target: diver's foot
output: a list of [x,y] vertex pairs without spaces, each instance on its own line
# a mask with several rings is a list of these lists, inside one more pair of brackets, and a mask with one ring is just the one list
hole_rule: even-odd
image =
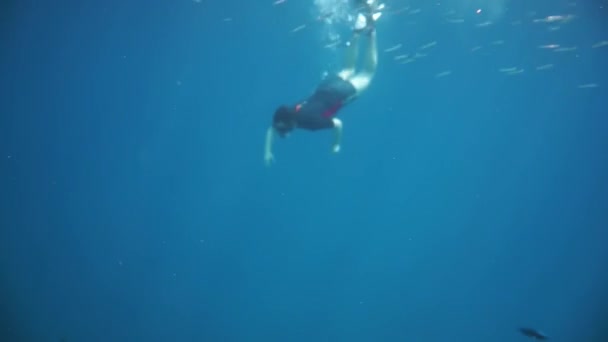
[[370,22],[368,19],[368,17],[360,13],[356,17],[354,25],[353,30],[358,33],[361,33],[367,30],[369,26]]
[[353,31],[356,33],[362,34],[366,33],[370,34],[375,31],[375,21],[380,17],[381,13],[377,13],[372,15],[366,15],[359,13],[356,18],[354,24]]
[[375,31],[375,23],[380,17],[384,8],[384,4],[378,4],[378,0],[365,0],[365,5],[361,9],[355,20],[355,22],[353,30],[357,33],[367,33]]
[[385,4],[380,2],[379,0],[366,0],[361,10],[363,12],[366,14],[370,15],[373,17],[374,21],[378,19],[380,16],[385,7]]

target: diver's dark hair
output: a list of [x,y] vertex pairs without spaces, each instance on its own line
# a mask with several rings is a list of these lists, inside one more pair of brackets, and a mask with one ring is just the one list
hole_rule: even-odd
[[282,122],[287,123],[292,121],[293,120],[292,116],[292,112],[289,107],[283,105],[277,108],[274,115],[273,122]]
[[275,129],[281,137],[285,137],[287,133],[294,129],[295,125],[294,118],[295,111],[289,107],[285,106],[280,106],[275,112],[273,119],[273,125]]

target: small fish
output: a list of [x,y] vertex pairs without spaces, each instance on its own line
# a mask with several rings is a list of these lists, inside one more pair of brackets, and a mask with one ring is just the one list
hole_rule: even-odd
[[388,52],[392,52],[397,50],[401,48],[402,46],[402,44],[397,44],[393,46],[384,50],[384,51],[388,53]]
[[437,45],[437,43],[438,42],[434,41],[417,48],[420,50],[423,50],[428,49]]
[[547,70],[552,68],[555,66],[552,64],[546,64],[536,67],[536,70],[540,71],[543,70]]
[[453,19],[446,19],[447,22],[453,24],[460,24],[465,22],[465,19],[455,18]]
[[450,71],[444,71],[442,72],[441,72],[435,75],[435,78],[440,78],[445,77],[451,75],[452,72]]
[[500,68],[499,71],[505,73],[509,73],[516,72],[518,70],[517,67],[507,67],[503,68]]
[[576,51],[577,49],[577,47],[560,47],[553,50],[555,52],[569,52]]
[[515,70],[508,72],[505,74],[511,75],[515,75],[520,74],[524,72],[524,69],[515,69]]
[[534,19],[533,22],[536,23],[566,23],[574,19],[574,15],[573,15],[567,14],[569,15],[551,15],[544,18]]
[[520,328],[519,331],[525,336],[530,337],[537,340],[547,340],[548,336],[541,332],[535,329],[529,328]]
[[306,28],[306,25],[301,25],[297,27],[296,27],[289,32],[294,33],[295,33],[302,30]]
[[402,59],[400,60],[400,64],[407,64],[417,61],[413,58],[405,58],[407,59]]
[[544,44],[546,45],[542,45],[538,46],[539,48],[544,49],[555,49],[560,47],[560,45],[556,44]]
[[596,88],[598,87],[598,85],[594,83],[590,83],[586,84],[582,84],[577,86],[577,88],[581,89],[585,89]]

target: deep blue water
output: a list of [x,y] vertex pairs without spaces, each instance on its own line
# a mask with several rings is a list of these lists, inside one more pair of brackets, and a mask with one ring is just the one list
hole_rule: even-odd
[[[318,10],[311,0],[274,4],[270,1],[4,1],[0,13],[0,341],[523,341],[516,328],[527,325],[543,330],[556,341],[607,341],[608,311],[608,118],[606,111],[608,78],[608,1],[506,1],[473,0],[440,2],[387,0],[388,9],[377,25],[380,52],[379,69],[368,92],[340,112],[345,132],[341,154],[330,154],[331,132],[299,132],[275,144],[276,163],[268,169],[263,165],[263,137],[276,107],[310,94],[325,71],[337,71],[342,50],[325,48],[328,25],[315,20]],[[400,64],[397,55],[424,53],[412,63]],[[557,22],[539,22],[551,15],[572,16]],[[384,52],[399,43],[401,50]],[[538,48],[551,43],[561,47]]]

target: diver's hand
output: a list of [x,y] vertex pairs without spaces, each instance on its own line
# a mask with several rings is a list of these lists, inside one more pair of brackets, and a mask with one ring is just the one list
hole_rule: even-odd
[[269,153],[265,153],[264,160],[265,164],[267,167],[271,166],[271,165],[274,161],[274,156],[270,151]]
[[334,153],[338,153],[340,150],[340,145],[338,144],[334,145],[332,148],[332,152]]

